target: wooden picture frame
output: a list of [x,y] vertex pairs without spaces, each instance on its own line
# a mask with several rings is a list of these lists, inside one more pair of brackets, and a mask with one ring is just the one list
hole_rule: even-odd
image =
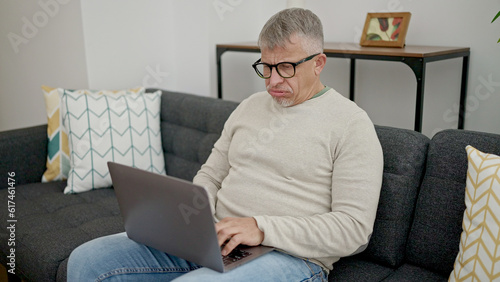
[[407,12],[395,12],[393,13],[368,13],[366,19],[364,28],[361,36],[360,45],[363,46],[392,47],[397,47],[402,48],[405,44],[405,40],[411,16],[411,13]]

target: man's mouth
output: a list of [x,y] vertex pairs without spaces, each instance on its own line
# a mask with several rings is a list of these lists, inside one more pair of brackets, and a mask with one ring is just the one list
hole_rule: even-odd
[[268,92],[271,96],[276,97],[281,97],[285,96],[285,95],[287,92],[280,90],[269,90]]
[[267,90],[270,95],[274,97],[283,97],[288,94],[291,94],[293,90],[289,89],[272,88],[268,88]]

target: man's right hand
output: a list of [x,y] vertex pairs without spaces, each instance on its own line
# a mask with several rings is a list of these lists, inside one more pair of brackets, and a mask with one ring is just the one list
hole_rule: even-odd
[[264,233],[258,228],[256,220],[252,217],[240,218],[227,217],[216,223],[216,229],[219,245],[222,246],[225,242],[226,244],[221,252],[224,256],[228,255],[234,248],[241,244],[252,246],[260,245],[264,239]]

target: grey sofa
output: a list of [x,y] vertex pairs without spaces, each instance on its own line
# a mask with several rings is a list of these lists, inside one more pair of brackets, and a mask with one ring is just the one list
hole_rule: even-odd
[[[419,133],[409,130],[375,126],[384,151],[384,172],[382,192],[373,235],[367,250],[357,255],[341,259],[335,266],[329,277],[329,281],[446,281],[457,255],[464,208],[464,192],[467,163],[465,146],[469,144],[484,151],[500,155],[500,135],[458,130],[446,130],[435,135],[432,140]],[[113,189],[101,189],[74,195],[63,195],[65,182],[39,183],[45,168],[47,145],[46,126],[37,126],[0,133],[0,197],[2,202],[0,237],[1,263],[8,269],[10,249],[7,243],[12,234],[7,227],[8,172],[15,172],[15,215],[17,219],[15,233],[15,268],[17,276],[8,277],[13,279],[22,278],[28,281],[65,281],[67,260],[72,250],[81,244],[94,238],[123,231],[122,222]],[[161,117],[162,138],[167,174],[190,180],[207,158],[223,127],[224,122],[238,104],[232,102],[186,94],[163,91]]]

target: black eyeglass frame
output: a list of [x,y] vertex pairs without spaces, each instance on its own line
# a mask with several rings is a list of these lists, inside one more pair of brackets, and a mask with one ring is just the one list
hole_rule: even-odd
[[[282,62],[273,65],[271,64],[261,62],[261,58],[258,59],[252,66],[259,77],[266,79],[270,78],[272,76],[272,72],[273,68],[275,68],[278,74],[283,78],[291,78],[295,76],[296,72],[296,66],[297,66],[312,59],[316,56],[321,54],[322,53],[317,53],[303,59],[299,61],[294,63],[290,62]],[[293,66],[293,75],[289,76],[283,76],[280,72],[279,73],[278,66],[284,64],[289,64]],[[268,77],[264,76],[257,68],[258,65],[264,65],[270,68],[270,73]]]

